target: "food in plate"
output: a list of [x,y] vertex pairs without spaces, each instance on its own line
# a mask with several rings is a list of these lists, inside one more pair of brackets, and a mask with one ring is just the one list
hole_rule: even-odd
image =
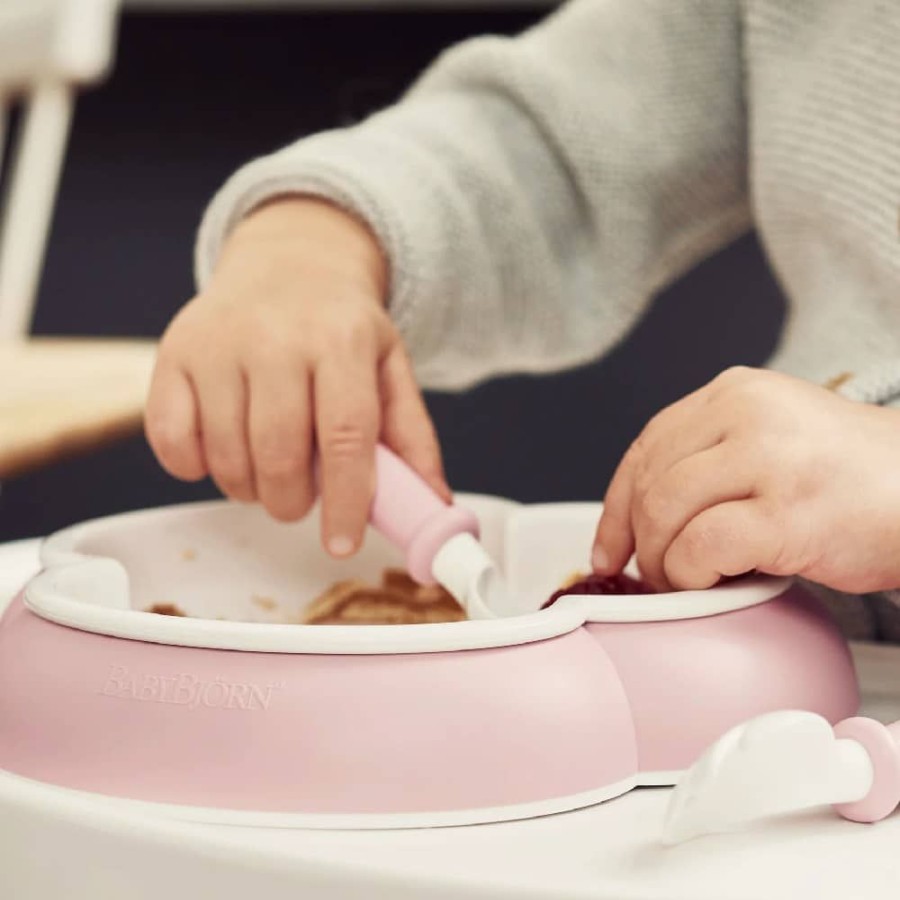
[[542,609],[549,607],[561,597],[567,595],[633,595],[654,593],[653,589],[642,581],[624,573],[611,576],[604,576],[596,574],[585,575],[578,573],[571,578],[568,583],[553,593],[549,599],[543,604]]
[[450,594],[439,585],[424,586],[417,584],[404,570],[389,568],[383,572],[381,584],[375,587],[360,580],[347,580],[335,583],[312,602],[306,609],[302,617],[302,624],[371,625],[395,625],[452,622],[467,619],[464,610]]

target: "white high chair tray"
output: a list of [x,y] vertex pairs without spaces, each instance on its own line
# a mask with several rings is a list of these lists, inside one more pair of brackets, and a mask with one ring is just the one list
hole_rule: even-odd
[[[673,848],[663,848],[657,839],[669,789],[642,789],[608,803],[574,813],[500,825],[404,832],[325,832],[232,828],[171,823],[146,815],[110,811],[64,791],[0,775],[0,895],[21,900],[241,900],[294,900],[298,897],[379,900],[542,898],[549,900],[750,900],[807,896],[822,900],[894,900],[900,890],[900,814],[876,826],[855,825],[821,811],[729,835],[713,837]],[[900,718],[900,649],[860,644],[854,648],[863,687],[865,713],[887,721]],[[0,607],[37,569],[37,541],[0,546]]]

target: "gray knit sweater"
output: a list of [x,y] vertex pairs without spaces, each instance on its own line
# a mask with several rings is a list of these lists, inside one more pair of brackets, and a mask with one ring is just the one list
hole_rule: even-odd
[[[196,250],[197,280],[204,285],[228,230],[253,207],[271,196],[293,191],[330,198],[368,221],[385,247],[392,269],[390,308],[426,387],[458,389],[498,373],[555,370],[601,356],[625,335],[659,289],[754,225],[790,302],[790,314],[772,367],[821,382],[847,371],[855,375],[840,390],[859,400],[884,403],[900,400],[900,1],[877,0],[572,0],[539,26],[514,39],[489,37],[472,40],[443,54],[400,103],[356,127],[313,136],[243,167],[221,190],[204,216]],[[851,634],[900,640],[900,612],[890,598],[876,596],[837,604]]]

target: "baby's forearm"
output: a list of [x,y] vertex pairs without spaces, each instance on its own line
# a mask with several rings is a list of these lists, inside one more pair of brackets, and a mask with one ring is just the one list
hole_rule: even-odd
[[390,308],[425,385],[453,389],[501,372],[554,370],[598,357],[617,342],[641,314],[656,291],[749,226],[740,11],[736,0],[678,3],[667,0],[576,0],[520,38],[481,38],[449,51],[427,72],[402,102],[355,128],[318,135],[247,166],[230,181],[206,213],[196,258],[202,287],[208,277],[224,236],[247,211],[268,197],[291,192],[323,196],[368,222],[391,263]]

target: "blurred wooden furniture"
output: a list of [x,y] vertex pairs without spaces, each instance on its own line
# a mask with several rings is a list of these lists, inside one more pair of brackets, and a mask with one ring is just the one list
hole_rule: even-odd
[[144,400],[155,353],[153,342],[94,339],[42,338],[10,343],[0,347],[0,478],[8,478],[74,453],[92,449],[110,441],[136,433],[141,428]]
[[0,5],[0,155],[5,141],[5,123],[14,104],[21,105],[21,120],[15,136],[15,153],[5,171],[0,241],[0,479],[55,460],[68,453],[93,447],[139,429],[154,356],[154,342],[82,338],[36,339],[29,336],[40,273],[70,126],[75,89],[104,77],[112,59],[118,0],[1,0]]

